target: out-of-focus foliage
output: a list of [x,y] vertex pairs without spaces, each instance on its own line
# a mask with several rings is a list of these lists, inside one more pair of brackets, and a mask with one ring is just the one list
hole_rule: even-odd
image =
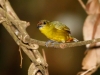
[[[48,39],[42,34],[40,32],[36,27],[39,20],[43,19],[52,20],[50,21],[56,20],[61,22],[67,25],[71,30],[73,36],[80,40],[84,40],[82,38],[82,29],[83,25],[86,15],[85,11],[83,10],[81,6],[77,0],[10,0],[10,2],[13,8],[21,20],[24,20],[30,22],[31,25],[27,28],[27,31],[31,37],[38,40],[47,41]],[[46,53],[47,59],[47,61],[49,65],[49,71],[50,75],[74,75],[81,70],[81,62],[84,55],[84,53],[85,47],[83,46],[79,47],[69,48],[62,50],[63,49],[48,48],[44,47],[40,47],[40,51],[41,53],[41,49],[44,48]],[[4,28],[1,24],[0,27],[0,75],[27,75],[27,73],[28,67],[31,61],[27,57],[23,52],[23,67],[24,68],[20,69],[20,58],[19,54],[18,47],[15,42],[14,42],[12,38]]]

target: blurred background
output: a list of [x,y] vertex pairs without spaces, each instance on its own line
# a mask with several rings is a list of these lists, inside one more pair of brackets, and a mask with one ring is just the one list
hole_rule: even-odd
[[[67,25],[71,30],[72,36],[73,36],[80,40],[83,40],[82,31],[83,24],[87,15],[79,3],[78,0],[9,0],[12,6],[16,13],[19,17],[20,19],[25,21],[30,22],[30,26],[27,29],[27,31],[32,38],[39,40],[46,41],[48,40],[44,35],[40,33],[40,31],[36,28],[38,21],[44,19],[52,21],[56,20],[61,22]],[[41,50],[44,49],[46,54],[47,60],[49,67],[49,74],[52,75],[76,75],[77,73],[77,72],[81,71],[81,63],[84,56],[85,46],[76,47],[63,49],[59,49],[42,47],[40,46],[39,50],[41,53],[42,54]],[[21,69],[20,67],[20,57],[18,49],[20,49],[19,48],[12,38],[2,25],[0,25],[0,75],[27,75],[28,68],[31,62],[27,56],[22,52],[23,58],[23,64]],[[83,1],[85,4],[87,0],[83,0]]]

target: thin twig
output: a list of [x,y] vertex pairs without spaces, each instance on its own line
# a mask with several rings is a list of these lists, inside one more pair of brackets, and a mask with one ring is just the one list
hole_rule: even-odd
[[[46,63],[47,63],[46,56],[44,49],[42,49],[43,57]],[[46,70],[46,75],[49,75],[48,68],[48,66]]]
[[20,62],[20,66],[22,69],[22,64],[23,56],[22,58],[21,48],[19,46],[19,51],[21,60]]
[[42,49],[43,57],[45,61],[46,62],[47,62],[46,57],[46,55],[44,49]]
[[85,5],[82,1],[83,0],[78,0],[81,5],[82,6],[84,10],[86,10],[86,6]]

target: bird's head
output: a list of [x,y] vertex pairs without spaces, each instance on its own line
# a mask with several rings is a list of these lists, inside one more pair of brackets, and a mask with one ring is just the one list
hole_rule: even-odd
[[38,28],[40,29],[41,28],[47,25],[49,25],[50,21],[46,20],[42,20],[38,22],[37,27]]

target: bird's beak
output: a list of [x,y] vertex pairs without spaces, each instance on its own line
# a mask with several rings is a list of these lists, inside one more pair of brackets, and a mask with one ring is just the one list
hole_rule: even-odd
[[37,29],[38,28],[42,27],[42,25],[37,25]]
[[37,28],[43,27],[42,26],[42,22],[40,22],[37,24]]

